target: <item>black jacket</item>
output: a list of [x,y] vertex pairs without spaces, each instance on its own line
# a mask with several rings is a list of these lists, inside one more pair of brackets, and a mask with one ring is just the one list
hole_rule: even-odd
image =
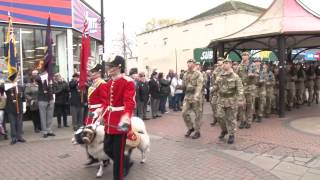
[[158,83],[154,79],[150,79],[149,84],[149,91],[152,98],[159,99],[160,97],[160,87]]
[[169,81],[168,81],[164,79],[160,79],[159,81],[160,85],[160,96],[163,97],[169,96],[170,92],[170,86]]
[[16,100],[18,100],[19,107],[19,113],[22,114],[23,112],[22,102],[24,101],[23,91],[23,87],[22,86],[18,86],[18,93],[16,97],[16,87],[14,87],[5,91],[7,97],[6,101],[6,105],[5,110],[7,113],[15,114],[16,116],[17,112],[17,109]]
[[67,83],[68,82],[62,81],[54,83],[55,102],[55,104],[60,105],[68,104],[69,98],[69,87]]
[[48,83],[47,82],[46,80],[42,82],[41,77],[39,76],[37,76],[36,81],[39,87],[38,96],[38,101],[45,101],[49,102],[49,101],[53,100],[53,85]]
[[[81,93],[78,85],[78,81],[72,80],[69,83],[70,95],[71,93],[70,100],[70,105],[73,106],[79,106],[77,107],[81,106]],[[82,98],[84,98],[83,96]]]
[[147,82],[143,82],[139,81],[137,85],[138,85],[138,89],[137,93],[139,97],[139,100],[145,102],[147,102],[149,98],[149,86]]

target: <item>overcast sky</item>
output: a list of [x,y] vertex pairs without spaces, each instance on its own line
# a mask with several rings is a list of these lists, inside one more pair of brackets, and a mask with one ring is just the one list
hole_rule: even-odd
[[[159,19],[162,18],[167,18],[174,19],[182,21],[192,17],[201,13],[205,11],[213,8],[227,1],[225,0],[104,0],[104,11],[106,22],[106,40],[107,52],[112,51],[111,49],[116,49],[119,44],[118,41],[122,31],[122,22],[126,23],[125,24],[126,33],[131,38],[135,36],[135,34],[142,32],[144,28],[147,21],[153,18]],[[272,0],[240,0],[240,1],[262,7],[267,8],[272,2]],[[100,12],[100,0],[85,0],[94,8]]]

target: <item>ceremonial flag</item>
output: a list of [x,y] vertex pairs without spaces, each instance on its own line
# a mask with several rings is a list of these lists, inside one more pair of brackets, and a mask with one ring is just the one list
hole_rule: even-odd
[[85,84],[87,80],[87,75],[88,71],[87,68],[88,62],[90,55],[90,40],[89,33],[88,24],[87,20],[85,20],[84,25],[82,36],[82,43],[80,57],[80,75],[79,86],[81,90],[84,90],[85,88]]
[[8,29],[6,37],[5,48],[5,61],[7,65],[8,73],[8,80],[12,81],[11,82],[15,81],[15,80],[17,76],[17,65],[16,52],[15,41],[14,32],[12,24],[12,19],[10,15],[10,13],[8,13]]
[[52,37],[51,24],[51,20],[50,15],[49,15],[47,23],[46,36],[45,44],[46,48],[45,57],[44,65],[44,69],[46,70],[48,74],[48,78],[49,82],[52,81],[53,77],[52,63],[53,59],[52,50]]

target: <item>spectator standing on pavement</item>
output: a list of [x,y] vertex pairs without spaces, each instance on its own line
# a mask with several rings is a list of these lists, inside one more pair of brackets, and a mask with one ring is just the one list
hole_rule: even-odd
[[174,91],[173,102],[174,102],[173,107],[174,111],[181,111],[181,100],[183,92],[182,85],[183,85],[183,81],[182,80],[176,73],[172,80],[171,84],[171,88],[172,87]]
[[151,97],[151,106],[152,118],[154,119],[158,117],[160,117],[162,116],[158,114],[159,110],[160,100],[160,87],[159,82],[157,76],[158,76],[157,72],[153,72],[150,79],[149,84],[149,90]]
[[0,80],[0,134],[2,135],[6,135],[5,128],[5,122],[4,118],[5,114],[6,100],[6,98],[4,86],[4,81],[2,80]]
[[73,73],[72,79],[69,83],[70,95],[70,111],[72,118],[72,126],[74,131],[75,131],[80,127],[83,125],[83,114],[84,116],[83,108],[83,103],[85,98],[83,92],[82,95],[79,86],[79,75],[80,74],[76,73],[74,75]]
[[8,119],[10,123],[10,125],[11,145],[16,144],[17,142],[21,142],[23,143],[27,141],[22,137],[23,133],[23,113],[24,113],[26,109],[26,105],[24,101],[23,92],[23,87],[20,85],[18,85],[20,78],[18,74],[17,80],[13,83],[9,83],[5,84],[5,90],[7,99],[6,100],[6,105],[5,110],[8,116]]
[[[169,109],[173,109],[174,107],[173,108],[174,102],[174,93],[172,88],[171,87],[171,92],[168,97],[168,99]],[[169,85],[171,85],[172,79],[173,79],[175,75],[174,70],[170,69],[168,75],[166,76],[166,80],[169,81]]]
[[61,118],[63,118],[63,126],[65,127],[69,127],[67,121],[67,114],[69,98],[69,87],[67,82],[62,78],[60,74],[56,73],[54,77],[54,84],[55,102],[55,109],[57,117],[58,127],[59,128],[61,128]]
[[137,104],[138,108],[138,115],[141,119],[145,120],[149,120],[149,118],[147,116],[147,107],[149,99],[149,86],[147,80],[146,82],[145,74],[144,72],[140,72],[139,75],[138,87],[138,91],[136,93],[139,95],[135,95],[139,97]]
[[160,102],[159,109],[162,114],[167,113],[169,112],[166,109],[166,105],[168,97],[170,94],[170,85],[168,80],[164,79],[163,73],[159,73],[158,78],[160,86]]
[[29,111],[31,119],[32,119],[34,127],[34,132],[39,133],[41,130],[41,126],[39,110],[38,101],[38,92],[39,88],[37,83],[35,80],[35,79],[38,74],[37,70],[34,70],[30,79],[30,82],[26,84],[25,91],[25,96],[27,104],[27,107]]
[[[196,70],[196,67],[195,60],[191,59],[187,61],[188,65],[188,70],[184,75],[183,80],[183,84],[182,86],[185,91],[185,96],[183,104],[183,108],[182,115],[185,123],[188,129],[184,137],[188,137],[195,131],[194,136],[193,134],[192,139],[196,139],[200,138],[200,123],[201,119],[202,107],[201,101],[203,94],[202,92],[203,88],[203,76],[200,72]],[[195,114],[195,118],[194,123],[191,119],[191,114],[192,110]]]
[[132,68],[131,70],[130,68],[129,75],[134,81],[136,94],[135,98],[136,104],[136,106],[134,112],[134,116],[139,116],[139,114],[138,110],[139,104],[138,105],[139,101],[140,97],[139,97],[138,88],[139,88],[138,85],[139,80],[137,68]]
[[53,95],[54,97],[53,90],[53,82],[49,81],[48,78],[48,74],[45,70],[44,72],[37,76],[36,81],[38,85],[39,89],[38,94],[38,101],[40,116],[41,124],[41,128],[43,136],[43,138],[47,138],[49,136],[55,136],[55,135],[52,130],[52,124],[54,109],[54,102]]

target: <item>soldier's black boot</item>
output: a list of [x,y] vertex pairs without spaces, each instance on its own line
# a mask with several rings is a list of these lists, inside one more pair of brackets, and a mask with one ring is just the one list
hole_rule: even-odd
[[223,140],[225,136],[227,133],[226,131],[222,131],[220,134],[220,136],[218,138],[221,140]]
[[239,129],[243,129],[245,127],[246,123],[245,122],[241,122],[239,126]]
[[246,123],[244,127],[247,129],[251,128],[251,124]]
[[217,122],[217,120],[214,120],[211,124],[210,122],[211,127],[215,126]]
[[234,135],[230,135],[227,142],[229,144],[233,144],[234,142]]
[[262,119],[261,116],[258,116],[256,122],[260,123],[261,121],[262,123]]
[[191,129],[190,129],[186,132],[185,137],[189,137],[190,136],[193,131],[194,133],[194,128],[193,128]]
[[192,137],[192,139],[196,139],[200,138],[201,134],[200,136],[200,132],[195,132],[195,133]]

